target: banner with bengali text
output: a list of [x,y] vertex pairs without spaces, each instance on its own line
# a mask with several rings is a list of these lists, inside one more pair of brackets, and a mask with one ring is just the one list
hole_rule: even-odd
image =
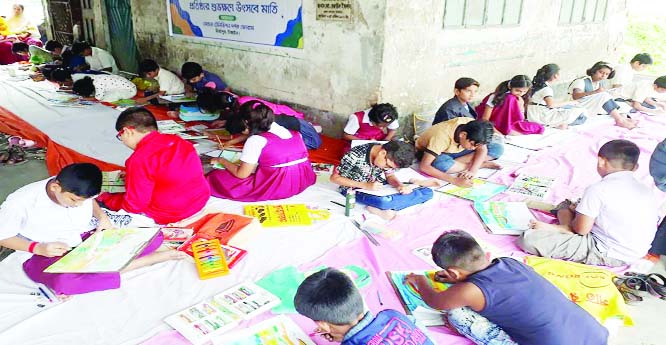
[[231,1],[167,0],[170,36],[181,36],[193,38],[216,39],[236,42],[295,48],[303,48],[302,5],[302,0],[265,0]]

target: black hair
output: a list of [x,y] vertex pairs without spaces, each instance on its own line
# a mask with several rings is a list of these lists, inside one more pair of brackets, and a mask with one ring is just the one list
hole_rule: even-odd
[[82,42],[76,42],[72,44],[71,50],[72,54],[76,55],[80,55],[87,49],[91,49],[91,45],[84,41],[80,41]]
[[476,144],[481,144],[479,145],[487,144],[491,140],[494,133],[494,128],[492,123],[488,121],[478,120],[474,120],[459,126],[460,129],[455,132],[467,132],[467,139],[471,141]]
[[272,110],[262,103],[258,101],[250,101],[241,105],[239,112],[240,118],[244,120],[249,130],[249,134],[252,135],[264,133],[268,131],[274,121],[275,116]]
[[75,82],[72,87],[73,92],[84,97],[90,97],[94,96],[95,92],[95,87],[92,78],[86,76],[86,77],[80,79]]
[[182,65],[181,70],[181,76],[188,81],[193,78],[199,76],[203,71],[203,69],[201,65],[195,62],[186,62]]
[[149,72],[151,72],[156,71],[159,67],[159,66],[156,61],[155,61],[151,59],[143,59],[139,64],[139,74],[144,75]]
[[469,234],[462,230],[454,230],[443,233],[434,243],[431,252],[433,260],[439,267],[446,269],[453,266],[472,272],[476,272],[479,268],[479,264],[484,262],[485,252],[474,238]]
[[613,166],[627,170],[633,170],[637,165],[640,154],[640,150],[636,144],[630,141],[618,139],[619,140],[612,140],[606,143],[600,148],[598,156],[607,159]]
[[535,93],[546,86],[546,82],[552,78],[556,74],[561,70],[557,64],[548,64],[541,67],[536,73],[533,79],[533,86],[531,90],[531,94]]
[[58,174],[55,179],[61,187],[64,192],[69,192],[79,197],[90,198],[100,193],[102,184],[102,172],[96,165],[89,163],[76,163],[65,166]]
[[64,47],[63,44],[57,41],[53,40],[49,40],[45,43],[44,48],[44,49],[50,52],[52,52],[56,49],[60,48],[61,49]]
[[28,44],[21,42],[17,42],[12,44],[12,48],[11,49],[12,53],[16,54],[20,52],[29,52],[29,48]]
[[363,313],[364,309],[363,300],[358,290],[350,278],[344,273],[333,268],[325,268],[309,276],[302,282],[298,288],[294,298],[294,305],[296,310],[301,314],[315,321],[321,321],[330,323],[336,325],[350,325]]
[[50,74],[50,80],[53,81],[57,82],[61,82],[61,83],[66,81],[72,79],[72,77],[71,73],[68,69],[64,68],[57,68],[53,70],[52,70]]
[[229,133],[233,135],[235,134],[239,134],[245,131],[247,128],[245,121],[245,120],[238,116],[231,116],[229,117],[228,117],[225,123],[225,128]]
[[666,88],[666,76],[662,76],[655,79],[654,84],[655,85],[660,88]]
[[133,127],[139,131],[144,132],[148,132],[157,130],[157,123],[153,114],[147,109],[143,107],[131,107],[131,108],[124,110],[119,116],[116,122],[115,127],[116,131],[120,131],[123,127]]
[[456,80],[454,88],[460,90],[462,90],[473,85],[479,87],[480,83],[474,79],[472,78],[464,77],[457,80]]
[[16,4],[13,5],[16,6],[20,7],[23,12],[24,10],[24,5],[16,3]]
[[392,140],[382,145],[382,147],[387,153],[387,158],[394,162],[398,168],[406,168],[412,165],[416,155],[415,150],[413,146],[402,141]]
[[[524,75],[515,75],[512,79],[505,81],[501,82],[496,88],[493,101],[494,106],[501,106],[506,98],[508,93],[511,88],[520,88],[524,87],[531,88],[532,84],[528,76]],[[523,97],[526,105],[529,101],[529,96],[530,92],[528,91]]]
[[638,62],[643,65],[651,65],[653,64],[653,60],[652,58],[649,54],[645,53],[639,53],[634,56],[630,62],[631,63]]
[[615,75],[615,71],[613,67],[608,63],[603,61],[598,61],[590,68],[586,70],[586,74],[591,77],[592,76],[598,71],[601,69],[606,68],[610,70],[611,71],[609,75],[608,74],[608,79],[612,79]]
[[388,103],[383,103],[381,104],[376,104],[372,106],[368,114],[370,121],[377,124],[385,123],[390,124],[398,118],[398,114],[396,108],[392,104]]
[[201,111],[212,113],[224,110],[232,110],[232,112],[237,113],[239,105],[236,97],[231,93],[224,91],[219,92],[212,88],[204,88],[198,92],[197,99],[197,105]]

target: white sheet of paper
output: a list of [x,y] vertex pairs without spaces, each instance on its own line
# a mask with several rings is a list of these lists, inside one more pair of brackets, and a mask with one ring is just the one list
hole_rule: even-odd
[[175,95],[166,95],[160,96],[158,97],[169,102],[176,103],[183,103],[192,102],[196,101],[196,98],[192,98],[188,97],[182,94],[179,94]]
[[384,144],[388,142],[388,141],[367,140],[352,140],[351,142],[351,146],[352,148],[358,146],[370,143]]
[[386,196],[395,194],[399,193],[397,189],[392,186],[388,185],[384,185],[383,187],[377,190],[359,189],[356,190],[357,193],[361,192],[362,193],[379,196]]
[[398,179],[400,181],[404,183],[408,182],[412,179],[423,180],[428,178],[415,170],[411,168],[405,168],[401,169],[397,169],[394,174]]

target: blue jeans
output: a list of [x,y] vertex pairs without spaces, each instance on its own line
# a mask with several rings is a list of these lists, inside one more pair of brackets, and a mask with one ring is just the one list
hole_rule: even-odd
[[[437,169],[444,172],[448,172],[455,163],[455,159],[461,157],[471,154],[475,152],[474,150],[463,150],[462,152],[456,153],[442,153],[433,161],[431,165]],[[495,142],[491,142],[487,144],[488,151],[488,155],[494,159],[499,158],[503,154],[504,150],[503,144]]]
[[476,344],[481,345],[518,345],[500,327],[494,324],[484,317],[477,313],[467,307],[463,307],[450,310],[447,312],[449,324],[461,334],[471,340]]

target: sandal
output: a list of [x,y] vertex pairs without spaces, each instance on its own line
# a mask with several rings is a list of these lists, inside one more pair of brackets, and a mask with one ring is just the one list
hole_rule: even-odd
[[622,296],[626,304],[633,305],[644,300],[641,294],[640,289],[637,289],[636,283],[641,281],[636,279],[633,277],[614,277],[612,280],[615,285]]
[[646,291],[652,295],[656,297],[661,299],[666,300],[666,277],[660,274],[656,273],[647,274],[643,274],[632,272],[626,272],[625,275],[628,279],[636,280],[640,280],[642,282],[638,288],[642,291]]
[[16,136],[12,136],[8,138],[9,148],[10,148],[14,146],[18,146],[24,148],[29,148],[34,146],[35,142],[31,140],[23,139],[22,137]]

